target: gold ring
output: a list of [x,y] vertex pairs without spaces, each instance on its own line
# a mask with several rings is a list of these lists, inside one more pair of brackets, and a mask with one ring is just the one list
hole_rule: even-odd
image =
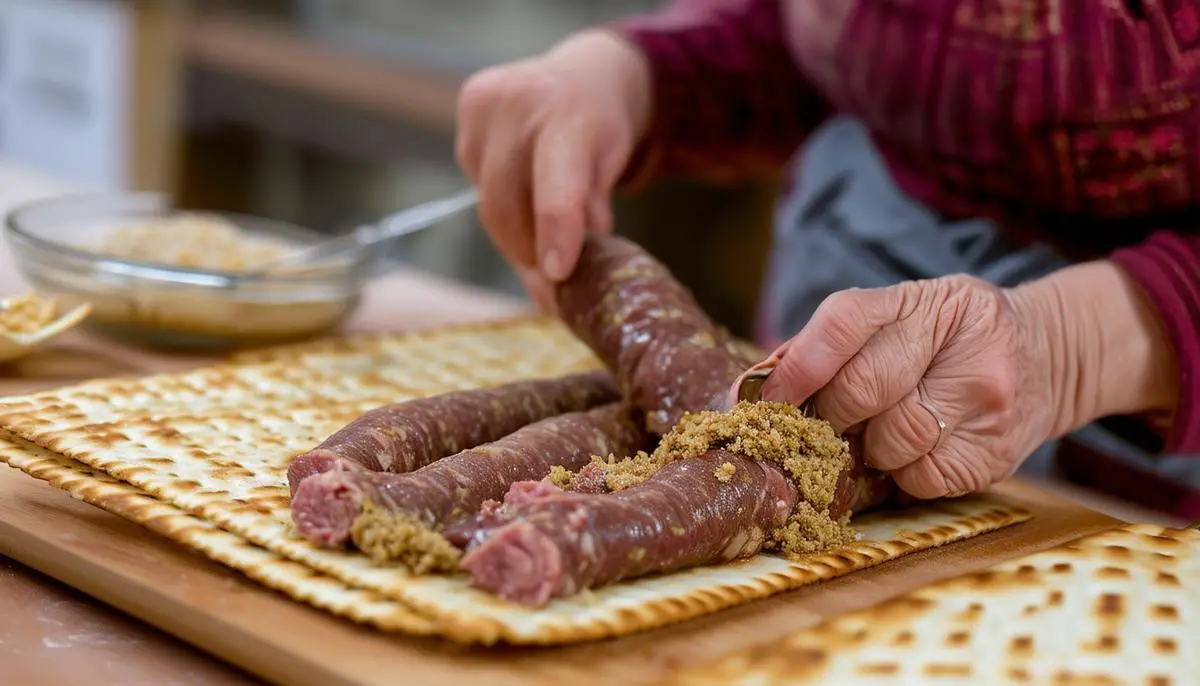
[[928,399],[923,383],[919,383],[917,387],[918,395],[918,404],[928,412],[936,421],[938,428],[938,435],[934,445],[929,451],[931,454],[939,448],[945,435],[945,431],[948,426],[938,411]]

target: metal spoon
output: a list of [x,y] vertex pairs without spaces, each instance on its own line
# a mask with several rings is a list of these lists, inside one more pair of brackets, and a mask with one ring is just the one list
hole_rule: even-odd
[[[727,394],[714,402],[714,409],[725,410],[731,409],[740,402],[747,402],[754,403],[762,400],[762,390],[766,380],[777,368],[782,354],[780,350],[745,371],[735,380]],[[801,411],[805,416],[815,416],[812,399],[808,398],[798,406]]]
[[454,195],[429,202],[390,215],[372,224],[361,226],[350,233],[297,250],[237,275],[237,279],[254,279],[285,266],[308,264],[341,254],[371,246],[417,231],[475,205],[478,201],[477,189],[471,188]]

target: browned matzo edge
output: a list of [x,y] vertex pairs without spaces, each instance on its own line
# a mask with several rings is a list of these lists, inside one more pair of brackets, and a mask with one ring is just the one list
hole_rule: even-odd
[[[450,639],[464,631],[474,635],[478,628],[442,626],[411,608],[367,590],[353,588],[334,578],[317,573],[162,502],[128,484],[37,447],[0,441],[0,460],[68,492],[74,497],[141,525],[152,531],[243,573],[263,585],[336,615],[386,631],[419,636],[449,632]],[[840,575],[833,566],[866,568],[854,551],[844,549],[830,563],[831,569],[817,569],[810,582]],[[710,605],[721,602],[733,605],[748,601],[733,588],[717,588],[704,600]],[[764,579],[763,584],[790,585],[791,579]],[[494,628],[502,633],[502,625]]]
[[422,326],[403,332],[385,332],[351,333],[346,335],[326,337],[315,340],[281,344],[236,353],[228,360],[234,364],[258,364],[296,359],[312,354],[334,354],[347,351],[358,352],[378,346],[383,343],[409,337],[432,334],[485,332],[505,329],[525,323],[536,324],[559,325],[558,320],[549,315],[537,313],[527,313],[501,317],[439,325]]
[[341,617],[385,631],[396,631],[414,635],[436,634],[436,623],[414,610],[371,591],[353,588],[280,556],[158,500],[132,486],[86,466],[37,447],[0,439],[0,461],[65,491],[75,498],[142,526],[151,531],[238,571],[262,585]]
[[[386,332],[354,333],[343,336],[329,337],[316,340],[284,344],[236,353],[229,358],[228,364],[259,364],[292,360],[315,354],[336,354],[340,352],[358,352],[377,347],[389,341],[397,341],[406,337],[430,334],[448,334],[495,331],[524,323],[539,324],[562,327],[561,322],[553,316],[536,313],[529,313],[483,320],[422,327],[403,332]],[[739,339],[734,342],[752,357],[766,358],[767,353],[752,342]]]
[[978,684],[1054,683],[1069,684],[1194,684],[1198,666],[1194,651],[1187,650],[1200,634],[1200,532],[1194,528],[1173,529],[1151,524],[1128,524],[927,586],[861,611],[845,614],[785,638],[683,669],[669,681],[678,686],[802,683],[878,685],[932,681]]
[[464,577],[415,577],[395,568],[377,567],[361,554],[317,549],[291,533],[284,472],[288,459],[372,406],[447,390],[597,368],[591,352],[554,321],[522,319],[514,322],[449,328],[390,337],[377,336],[368,344],[278,362],[211,367],[187,373],[95,382],[0,401],[0,429],[134,486],[154,499],[354,588],[371,590],[433,620],[438,634],[460,642],[551,645],[625,635],[700,616],[1027,520],[1031,512],[1002,497],[987,494],[900,512],[868,515],[855,521],[865,539],[845,548],[797,561],[761,556],[741,562],[619,584],[533,610],[508,604],[469,587]]

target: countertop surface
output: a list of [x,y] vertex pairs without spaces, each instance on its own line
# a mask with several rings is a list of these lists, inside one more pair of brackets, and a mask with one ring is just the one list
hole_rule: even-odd
[[[0,684],[71,686],[82,683],[156,686],[216,684],[233,686],[258,682],[179,641],[7,558],[0,557]],[[345,327],[350,331],[396,330],[512,314],[525,310],[522,302],[424,274],[405,271],[384,276],[369,287],[359,309]],[[68,332],[43,350],[14,364],[0,365],[0,395],[9,395],[80,382],[94,377],[143,374],[172,369],[185,369],[212,362],[214,358],[197,355],[175,355],[139,350],[80,332]],[[78,190],[41,175],[0,163],[0,216],[18,204]],[[4,242],[0,239],[0,298],[27,291]]]
[[[0,557],[0,682],[52,686],[80,684],[227,685],[258,683],[256,680],[159,631],[9,559]],[[351,331],[396,330],[513,314],[525,309],[519,301],[414,272],[396,272],[370,285],[360,309],[346,327]],[[74,331],[56,340],[49,348],[13,365],[0,366],[0,394],[7,395],[78,382],[88,378],[190,368],[213,360],[202,356],[176,356],[137,350]],[[50,179],[0,164],[0,214],[22,202],[73,190]],[[1056,492],[1121,519],[1151,521],[1160,518],[1092,494],[1055,487]],[[25,289],[6,249],[0,241],[0,297],[20,293]]]

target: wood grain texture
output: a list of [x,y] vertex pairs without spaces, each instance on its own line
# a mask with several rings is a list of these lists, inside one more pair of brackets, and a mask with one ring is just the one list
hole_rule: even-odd
[[263,682],[213,658],[182,642],[12,560],[0,557],[0,673],[5,683],[27,686],[72,686],[76,684],[154,684],[158,686],[253,686]]
[[1130,684],[1193,684],[1200,669],[1200,654],[1188,648],[1200,632],[1200,530],[1167,528],[1150,524],[1134,524],[1079,539],[1059,547],[931,585],[866,610],[848,614],[780,641],[683,671],[671,686],[722,686],[811,683],[874,686],[935,682],[980,686]]
[[[136,525],[70,498],[66,493],[0,465],[0,554],[7,554],[101,600],[271,680],[288,683],[368,684],[377,683],[654,683],[669,668],[780,638],[839,614],[866,607],[937,580],[1112,526],[1116,521],[1014,480],[999,490],[1028,502],[1036,518],[1018,529],[979,538],[936,551],[916,554],[875,569],[640,637],[551,651],[473,651],[438,642],[389,638],[289,600]],[[521,308],[518,303],[414,274],[399,274],[373,286],[349,329],[366,330],[418,328],[458,320],[504,316]],[[64,338],[60,346],[0,372],[0,394],[23,393],[97,376],[134,375],[191,368],[213,360],[136,351],[83,334]],[[15,203],[71,190],[51,180],[0,165],[0,211]],[[177,677],[191,661],[148,637],[145,652],[127,658],[148,671],[161,662],[172,665]],[[0,295],[19,292],[24,288],[4,247],[0,242]],[[65,684],[35,662],[11,662],[6,677],[37,673],[41,679],[22,683]],[[61,658],[94,663],[91,673],[100,676],[114,652],[99,656],[63,649]],[[140,628],[116,628],[113,640],[139,635]],[[65,614],[66,621],[83,621],[85,609]],[[30,612],[30,605],[18,605],[13,612]],[[12,587],[0,582],[0,594]],[[227,683],[200,679],[193,683]]]
[[650,684],[673,668],[694,662],[696,654],[714,657],[783,637],[833,616],[869,606],[939,580],[1114,526],[1116,520],[1075,506],[1015,481],[1000,487],[1000,493],[1022,500],[1035,514],[1033,521],[937,550],[917,553],[880,567],[680,625],[624,639],[552,650],[475,650],[435,640],[390,637],[290,601],[133,524],[85,504],[12,468],[0,468],[0,552],[46,573],[266,679],[286,683],[361,684],[405,683],[410,684]]
[[181,122],[182,82],[186,75],[180,52],[180,27],[185,12],[180,2],[156,0],[133,0],[134,32],[132,74],[133,86],[129,112],[128,176],[134,189],[173,192],[176,183]]
[[[93,488],[96,472],[61,483],[63,488],[88,500],[87,492],[107,491],[103,502],[127,501],[127,505],[110,511],[140,523],[164,523],[158,505],[162,502],[237,535],[220,540],[195,538],[195,521],[180,519],[178,527],[151,529],[231,566],[296,599],[384,630],[483,644],[554,645],[623,636],[698,617],[881,564],[924,549],[945,545],[1027,520],[1031,513],[1001,498],[981,494],[892,512],[872,513],[854,521],[860,540],[793,561],[763,554],[728,565],[705,566],[608,585],[581,596],[557,599],[536,610],[504,601],[471,586],[467,575],[411,575],[405,570],[375,564],[363,554],[319,548],[294,535],[285,473],[289,461],[367,410],[387,403],[526,379],[551,378],[595,369],[600,363],[563,325],[552,318],[524,318],[467,326],[445,327],[421,333],[360,337],[323,352],[293,345],[290,355],[269,363],[208,367],[186,374],[96,381],[29,396],[0,399],[0,429],[75,462],[60,462],[56,468],[69,474],[79,462],[141,490],[127,493],[118,481]],[[390,607],[376,607],[373,597],[348,598],[349,586],[395,601]],[[277,554],[266,558],[246,549],[252,544]],[[314,570],[342,583],[314,583]],[[27,471],[24,450],[13,464]]]

